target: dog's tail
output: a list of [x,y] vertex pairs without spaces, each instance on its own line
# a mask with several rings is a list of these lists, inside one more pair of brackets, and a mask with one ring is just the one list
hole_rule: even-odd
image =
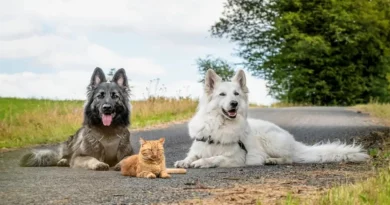
[[40,167],[53,166],[57,165],[57,164],[60,159],[60,155],[58,151],[57,150],[43,149],[41,150],[33,150],[23,155],[19,163],[20,166],[25,167]]
[[310,146],[299,142],[295,142],[295,152],[293,158],[293,162],[298,163],[317,163],[338,162],[362,162],[368,160],[369,156],[361,146],[362,145],[354,145],[356,144],[348,145],[343,143],[339,142],[327,143],[320,143]]
[[186,174],[187,170],[182,168],[167,168],[166,170],[168,174]]

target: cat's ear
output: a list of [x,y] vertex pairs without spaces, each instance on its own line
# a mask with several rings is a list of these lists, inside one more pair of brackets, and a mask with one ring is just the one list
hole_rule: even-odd
[[164,144],[165,140],[165,138],[160,138],[159,141],[161,144]]
[[141,145],[143,145],[147,142],[142,138],[141,139],[141,136],[139,141]]

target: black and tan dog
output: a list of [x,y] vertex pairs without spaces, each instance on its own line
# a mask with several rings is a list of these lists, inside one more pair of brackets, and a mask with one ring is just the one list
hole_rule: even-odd
[[124,69],[119,69],[114,75],[111,82],[107,82],[106,78],[103,72],[100,68],[96,68],[92,75],[87,94],[87,100],[84,109],[84,119],[83,126],[72,136],[65,142],[61,143],[56,149],[34,150],[24,155],[20,162],[20,166],[69,166],[73,168],[82,168],[94,170],[108,170],[110,166],[114,166],[125,157],[132,155],[133,151],[130,142],[130,133],[128,129],[130,121],[131,106],[129,100],[129,89],[127,77]]

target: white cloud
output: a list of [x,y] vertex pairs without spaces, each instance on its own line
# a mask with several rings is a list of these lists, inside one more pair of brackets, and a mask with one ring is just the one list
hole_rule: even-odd
[[0,39],[7,40],[11,40],[30,36],[41,31],[41,30],[40,26],[34,23],[29,20],[20,18],[14,18],[16,19],[4,20],[0,21]]
[[164,72],[163,68],[144,56],[123,56],[103,46],[89,41],[85,31],[92,30],[114,32],[134,32],[144,36],[148,36],[153,40],[160,39],[155,45],[165,45],[169,47],[188,45],[184,47],[186,51],[215,52],[216,48],[211,50],[209,45],[201,45],[203,38],[207,35],[210,24],[217,19],[222,9],[222,0],[192,0],[188,1],[174,0],[161,1],[125,0],[110,1],[96,0],[66,0],[62,1],[40,0],[33,1],[25,0],[15,0],[11,1],[1,1],[0,6],[0,58],[6,59],[31,58],[37,63],[55,69],[89,69],[94,66],[121,67],[135,68],[131,72],[143,74],[160,74]]
[[[99,44],[90,39],[89,34],[93,32],[103,32],[116,33],[125,32],[144,37],[153,45],[148,48],[157,53],[163,51],[165,55],[169,56],[170,52],[189,57],[185,60],[177,59],[172,64],[174,68],[176,62],[185,61],[186,67],[180,69],[191,69],[194,63],[195,58],[212,53],[216,53],[220,56],[226,56],[232,51],[230,46],[227,42],[210,39],[208,31],[210,27],[220,16],[225,0],[156,0],[152,1],[136,0],[118,0],[114,1],[94,0],[14,0],[0,2],[0,59],[16,60],[28,58],[32,59],[37,65],[52,68],[54,72],[45,74],[28,73],[0,74],[0,96],[59,98],[57,99],[83,99],[85,94],[85,87],[91,73],[91,69],[97,66],[104,68],[126,68],[128,74],[140,74],[151,79],[158,77],[167,72],[162,66],[156,63],[155,56],[138,56],[122,53],[109,49],[109,45]],[[185,80],[175,80],[165,83],[166,89],[165,96],[190,95],[197,98],[202,92],[202,86],[194,81],[194,76],[186,76]],[[268,104],[272,99],[266,96],[265,82],[248,76],[248,82],[251,93],[249,99],[253,102]],[[135,87],[133,91],[135,99],[142,99],[145,95],[148,82],[141,82],[134,78],[132,83]]]
[[43,0],[14,0],[12,1],[2,1],[0,11],[0,17],[5,18],[11,18],[17,16],[58,25],[65,25],[82,29],[91,29],[124,31],[151,32],[155,31],[167,33],[192,33],[197,32],[206,33],[209,28],[210,24],[217,20],[222,10],[224,0],[188,0],[184,1],[180,0],[167,0],[163,1],[157,0],[152,1],[136,0],[118,0],[114,1],[96,0],[65,0],[61,1]]
[[25,38],[18,39],[12,40],[0,40],[0,58],[18,58],[35,57],[39,57],[47,55],[47,54],[59,51],[62,49],[66,49],[71,52],[78,49],[82,49],[79,45],[86,44],[85,40],[80,39],[82,38],[76,39],[65,38],[61,36],[48,34],[50,35],[44,35],[40,36],[36,35]]
[[2,84],[0,91],[2,97],[14,97],[29,98],[33,97],[38,98],[63,99],[85,99],[86,87],[91,73],[85,72],[75,71],[69,72],[60,72],[53,74],[36,74],[29,72],[18,73],[12,74],[0,74],[0,81]]
[[277,101],[271,97],[268,95],[268,91],[266,87],[266,82],[265,80],[256,78],[250,75],[246,71],[247,83],[249,90],[249,101],[255,103],[265,105],[269,105],[275,102]]
[[19,58],[34,57],[37,63],[56,69],[63,70],[89,70],[97,66],[108,68],[119,68],[123,67],[128,68],[130,73],[147,74],[160,74],[164,73],[164,69],[160,66],[152,62],[152,60],[140,57],[128,57],[117,54],[117,53],[102,46],[89,42],[86,37],[75,37],[59,35],[44,35],[42,36],[33,36],[28,38],[12,40],[0,40],[0,58]]

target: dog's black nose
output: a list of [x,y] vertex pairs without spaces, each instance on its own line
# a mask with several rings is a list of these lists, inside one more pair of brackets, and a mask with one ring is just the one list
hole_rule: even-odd
[[233,108],[236,108],[238,104],[238,102],[236,101],[231,101],[230,104]]
[[108,104],[104,104],[102,108],[103,108],[103,111],[111,111],[112,110],[112,106]]

